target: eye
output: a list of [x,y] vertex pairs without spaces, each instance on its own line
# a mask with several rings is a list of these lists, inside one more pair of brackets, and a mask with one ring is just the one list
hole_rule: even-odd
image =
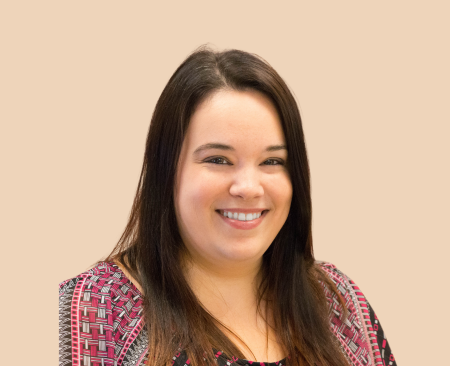
[[223,158],[221,157],[214,157],[207,160],[205,160],[205,162],[210,163],[221,165],[225,165],[229,163]]
[[[204,161],[204,162],[219,165],[232,165],[225,158],[221,157],[213,157],[205,160]],[[268,159],[262,164],[265,165],[273,165],[271,166],[279,165],[284,166],[285,164],[284,160],[280,159]]]
[[[283,160],[273,159],[267,159],[264,164],[267,165],[285,165],[284,161]],[[265,163],[270,162],[267,164]]]

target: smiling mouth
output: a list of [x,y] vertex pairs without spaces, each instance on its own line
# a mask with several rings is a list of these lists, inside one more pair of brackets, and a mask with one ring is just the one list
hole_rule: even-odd
[[216,212],[225,217],[231,219],[244,222],[247,221],[252,221],[257,219],[266,214],[269,210],[255,211],[257,212],[249,213],[243,213],[235,212],[224,210],[216,210]]

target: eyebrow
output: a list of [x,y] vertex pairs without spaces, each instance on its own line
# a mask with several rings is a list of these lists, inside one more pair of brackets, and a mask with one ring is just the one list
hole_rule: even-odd
[[[194,152],[193,154],[196,155],[205,150],[214,149],[224,150],[229,151],[235,151],[235,150],[232,146],[224,144],[218,143],[208,143],[198,147]],[[266,152],[270,152],[282,150],[287,150],[287,146],[285,144],[282,144],[278,145],[272,145],[268,146],[265,150]]]

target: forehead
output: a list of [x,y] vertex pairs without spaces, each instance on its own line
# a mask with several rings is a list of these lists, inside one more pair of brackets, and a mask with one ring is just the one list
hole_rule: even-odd
[[275,106],[268,97],[257,91],[220,90],[199,104],[191,118],[185,139],[185,143],[189,144],[189,149],[195,148],[196,144],[220,141],[232,145],[247,145],[251,142],[254,146],[285,143],[285,141],[280,119]]

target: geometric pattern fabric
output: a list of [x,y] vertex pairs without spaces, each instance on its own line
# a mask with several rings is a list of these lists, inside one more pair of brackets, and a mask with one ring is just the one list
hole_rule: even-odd
[[[142,295],[116,264],[108,262],[100,262],[93,268],[73,278],[59,284],[59,365],[88,366],[142,366],[147,364],[148,346],[148,337],[142,315]],[[342,321],[339,303],[335,296],[323,286],[330,310],[330,327],[348,360],[351,366],[397,366],[378,319],[364,295],[354,282],[330,263],[322,262],[321,266],[335,284],[344,299],[348,312],[347,320]],[[254,362],[235,358],[230,359],[218,350],[216,356],[219,366],[229,366],[234,365],[249,366]],[[173,359],[173,366],[188,366],[189,362],[184,351],[180,349]],[[261,366],[284,366],[286,359],[276,362],[261,363]]]

